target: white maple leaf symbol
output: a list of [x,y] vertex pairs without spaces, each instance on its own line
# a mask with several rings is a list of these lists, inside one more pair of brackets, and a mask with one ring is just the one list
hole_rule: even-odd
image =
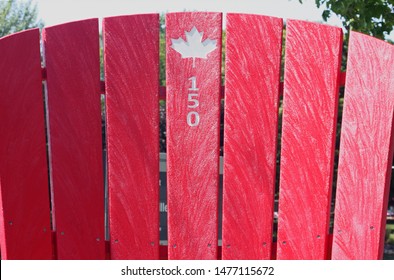
[[202,43],[203,32],[199,32],[195,26],[194,26],[190,32],[185,31],[186,37],[186,42],[181,38],[175,39],[171,39],[172,44],[171,47],[176,51],[181,54],[182,58],[193,58],[193,67],[195,67],[195,59],[200,58],[207,59],[207,54],[211,52],[217,48],[217,40],[206,39]]

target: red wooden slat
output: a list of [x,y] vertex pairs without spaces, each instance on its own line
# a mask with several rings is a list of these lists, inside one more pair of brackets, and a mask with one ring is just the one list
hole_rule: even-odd
[[342,129],[338,175],[337,196],[335,214],[333,250],[332,259],[377,259],[382,258],[383,252],[388,195],[390,184],[391,165],[393,158],[393,138],[392,134],[394,106],[394,46],[365,35],[353,32],[350,37]]
[[223,259],[270,259],[271,254],[276,161],[277,127],[278,119],[279,89],[282,37],[282,19],[255,15],[227,14],[226,51],[226,80],[224,142],[223,237]]
[[108,18],[104,19],[103,25],[104,31],[104,50],[106,85],[108,146],[110,214],[111,259],[159,259],[159,115],[159,83],[159,14],[149,14]]
[[34,29],[0,39],[0,121],[0,184],[1,188],[0,197],[0,233],[1,255],[2,259],[52,259],[52,254],[48,175],[46,152],[44,106],[42,91],[39,30]]
[[341,51],[342,33],[340,28],[300,21],[289,20],[287,26],[284,91],[284,99],[280,179],[277,259],[325,259],[327,254],[329,221],[335,142]]
[[167,133],[168,170],[168,199],[169,259],[217,259],[217,241],[218,219],[217,215],[219,163],[219,121],[221,41],[222,17],[220,13],[175,13],[168,14],[166,19],[167,45]]
[[47,97],[49,121],[51,178],[53,193],[54,219],[57,236],[57,251],[59,259],[105,259],[104,230],[104,196],[102,160],[99,54],[98,19],[91,19],[50,27],[44,29],[43,34],[47,75]]

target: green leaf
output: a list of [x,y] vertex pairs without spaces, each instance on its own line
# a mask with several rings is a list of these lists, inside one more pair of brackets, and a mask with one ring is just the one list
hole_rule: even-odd
[[328,21],[327,20],[330,16],[331,15],[331,11],[329,10],[324,10],[322,14],[322,17],[324,21]]

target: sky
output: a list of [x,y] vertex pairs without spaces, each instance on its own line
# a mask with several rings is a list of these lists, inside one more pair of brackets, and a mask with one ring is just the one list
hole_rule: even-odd
[[[315,0],[304,0],[304,4],[300,4],[297,0],[185,0],[181,1],[177,0],[87,0],[70,0],[66,1],[56,0],[33,0],[38,6],[39,17],[44,20],[46,26],[49,26],[76,20],[96,17],[101,18],[109,16],[123,15],[127,14],[177,12],[182,11],[217,11],[225,13],[231,12],[235,12],[259,14],[280,17],[285,19],[289,18],[294,19],[302,19],[317,22],[322,22],[321,14],[323,9],[317,9],[315,5]],[[340,26],[340,21],[336,18],[330,22],[330,24]]]
[[[100,22],[103,17],[133,14],[150,13],[183,12],[181,11],[207,11],[228,13],[233,12],[257,14],[279,17],[285,19],[298,19],[316,22],[323,22],[321,15],[325,7],[323,6],[318,9],[315,4],[315,0],[303,0],[303,5],[297,0],[66,0],[32,0],[37,4],[38,10],[38,15],[44,22],[46,26],[55,25],[72,21],[90,18],[99,18]],[[342,27],[340,19],[334,14],[327,23],[328,24]],[[394,30],[388,38],[394,41]]]

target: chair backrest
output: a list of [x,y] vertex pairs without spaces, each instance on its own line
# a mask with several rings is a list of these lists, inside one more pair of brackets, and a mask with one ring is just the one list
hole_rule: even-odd
[[[340,70],[342,57],[342,32],[340,28],[297,20],[288,20],[286,26],[284,81],[280,82],[281,74],[283,19],[257,15],[227,14],[225,64],[223,195],[219,194],[219,171],[222,47],[222,13],[193,12],[166,14],[166,84],[168,245],[160,246],[159,233],[159,56],[160,27],[158,14],[111,17],[103,20],[105,107],[108,162],[108,174],[103,172],[99,26],[96,18],[44,28],[40,56],[40,33],[37,28],[0,39],[0,179],[1,193],[0,238],[2,259],[160,259],[164,255],[171,259],[380,259],[383,253],[384,231],[393,154],[394,72],[394,46],[354,31],[350,35],[336,192],[333,234],[329,233],[339,95],[345,76]],[[105,239],[105,200],[104,175],[108,175],[110,240]],[[278,219],[274,217],[274,207],[279,139],[280,147],[279,202]],[[278,135],[278,127],[281,93],[283,97],[282,129]],[[219,225],[218,199],[223,199],[222,221]],[[218,227],[223,234],[218,238]]]

